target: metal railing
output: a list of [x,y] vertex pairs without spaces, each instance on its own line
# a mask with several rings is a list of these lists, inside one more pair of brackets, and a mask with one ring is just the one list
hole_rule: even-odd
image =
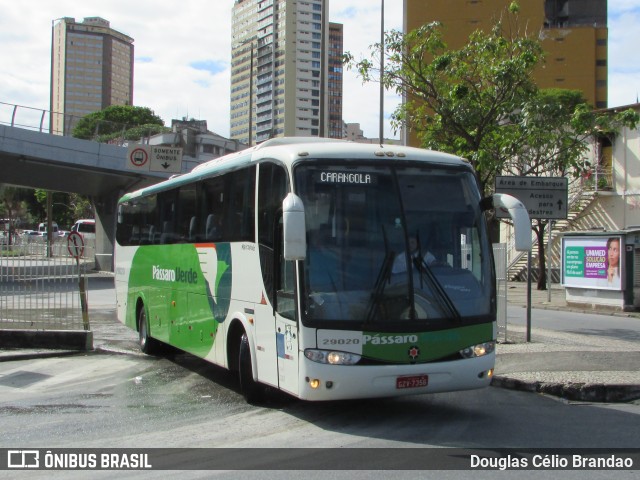
[[[0,102],[0,124],[35,131],[63,136],[71,136],[71,126],[75,126],[82,116],[73,115],[25,106]],[[116,122],[102,120],[97,122],[91,140],[122,146],[125,146],[131,141],[124,137],[128,129],[134,126]],[[144,139],[158,132],[149,130],[146,134],[140,135]],[[54,128],[50,123],[54,120],[54,125],[65,125],[64,130]]]
[[94,247],[85,247],[83,255],[78,259],[71,256],[65,239],[49,245],[44,241],[21,241],[17,244],[9,245],[0,245],[0,329],[41,330],[81,330],[85,328],[82,312],[82,304],[80,294],[80,281],[84,282],[85,274],[94,267]]

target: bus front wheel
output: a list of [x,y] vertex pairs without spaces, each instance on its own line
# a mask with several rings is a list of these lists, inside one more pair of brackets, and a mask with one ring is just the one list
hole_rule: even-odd
[[239,356],[239,369],[240,390],[245,399],[249,403],[255,403],[262,400],[262,389],[259,383],[253,379],[251,353],[248,338],[246,333],[243,333],[240,339]]

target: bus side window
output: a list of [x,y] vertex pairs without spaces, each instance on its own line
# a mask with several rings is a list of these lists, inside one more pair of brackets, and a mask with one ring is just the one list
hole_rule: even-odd
[[191,241],[196,225],[194,224],[196,211],[196,184],[191,185],[184,185],[179,188],[177,207],[177,212],[173,229],[169,242],[172,243],[181,243]]
[[131,235],[129,240],[129,244],[132,245],[139,245],[140,243],[140,229],[138,225],[133,225],[131,229]]
[[226,200],[224,176],[219,176],[204,180],[200,186],[200,190],[198,200],[198,227],[196,236],[200,240],[211,242],[222,240],[222,226],[223,214],[225,210],[227,201]]
[[255,241],[255,217],[254,213],[255,197],[255,167],[251,167],[229,173],[227,184],[228,190],[228,198],[226,216],[226,224],[224,225],[225,235],[225,240],[234,241]]
[[206,219],[205,234],[205,239],[208,241],[214,241],[218,239],[219,231],[218,223],[215,214],[209,214]]
[[197,218],[196,216],[192,216],[189,222],[189,226],[188,241],[191,242],[195,242],[197,239]]
[[275,280],[274,275],[274,255],[278,214],[282,208],[282,202],[288,191],[288,178],[286,170],[281,166],[271,163],[261,163],[259,167],[258,210],[258,237],[261,271],[266,292],[271,304],[275,305],[274,289],[279,287],[274,284]]

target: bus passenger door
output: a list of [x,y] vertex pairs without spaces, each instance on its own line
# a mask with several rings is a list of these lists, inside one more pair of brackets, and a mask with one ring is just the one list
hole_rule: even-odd
[[287,171],[282,165],[270,162],[259,163],[258,174],[258,190],[257,217],[260,263],[265,296],[256,307],[256,313],[260,312],[260,323],[256,328],[256,334],[260,339],[262,349],[257,352],[260,379],[267,378],[282,389],[292,393],[297,393],[298,336],[293,294],[295,282],[293,281],[294,263],[283,261],[282,216],[283,201],[290,190]]
[[256,350],[256,360],[259,382],[277,387],[278,385],[278,372],[276,358],[276,346],[274,308],[267,299],[269,295],[265,292],[262,296],[260,303],[255,305],[255,319],[254,323],[255,329],[254,335]]
[[298,355],[299,351],[298,344],[298,330],[295,296],[295,262],[281,260],[279,267],[280,271],[277,279],[276,302],[276,342],[278,369],[278,382],[280,389],[298,395]]

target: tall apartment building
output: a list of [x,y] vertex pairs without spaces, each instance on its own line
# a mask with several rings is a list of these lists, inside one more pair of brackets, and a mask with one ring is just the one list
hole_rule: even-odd
[[343,61],[342,59],[344,51],[343,25],[338,23],[329,23],[328,72],[328,82],[327,86],[329,115],[329,124],[328,137],[333,138],[341,139],[346,136],[343,119]]
[[[596,108],[607,108],[607,41],[608,37],[607,20],[607,0],[519,0],[520,11],[519,16],[521,26],[529,32],[538,34],[547,57],[545,63],[538,68],[534,75],[537,85],[541,88],[557,88],[581,90],[586,100]],[[444,24],[444,40],[451,49],[458,49],[467,43],[470,34],[477,29],[488,30],[513,0],[404,0],[404,31],[408,32],[422,25],[437,20]]]
[[230,137],[252,146],[273,137],[290,136],[327,136],[328,124],[328,95],[323,94],[327,89],[328,61],[328,0],[235,0],[232,12],[232,32],[230,126]]
[[62,18],[55,21],[52,28],[51,73],[51,133],[69,135],[79,118],[112,105],[132,105],[133,98],[134,39],[112,29],[108,21],[99,17],[89,17],[78,23],[74,18]]

